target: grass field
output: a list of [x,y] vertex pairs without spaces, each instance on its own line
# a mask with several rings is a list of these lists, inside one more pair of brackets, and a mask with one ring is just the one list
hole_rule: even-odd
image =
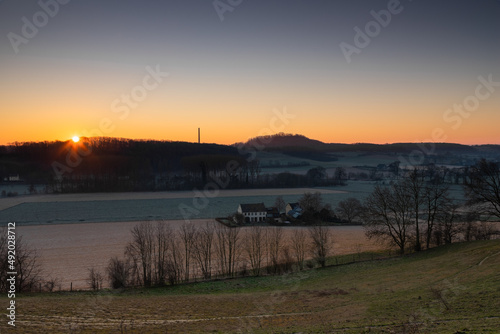
[[[104,292],[96,294],[88,292],[40,294],[17,296],[17,333],[184,333],[207,332],[280,333],[500,333],[500,240],[454,244],[400,258],[364,262],[302,272],[283,276],[235,279],[144,290],[140,289],[123,292]],[[7,332],[5,318],[0,325],[0,333]],[[2,295],[0,303],[7,306],[8,300]]]

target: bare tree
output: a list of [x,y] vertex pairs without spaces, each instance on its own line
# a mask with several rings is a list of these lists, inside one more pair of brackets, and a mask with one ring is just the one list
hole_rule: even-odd
[[294,259],[291,250],[291,248],[286,241],[285,241],[283,246],[281,250],[281,257],[280,272],[285,273],[293,271],[294,263]]
[[307,171],[306,176],[308,178],[309,182],[310,185],[315,186],[321,185],[326,180],[328,176],[326,171],[324,167],[319,166],[317,167],[311,168],[311,169]]
[[334,176],[335,184],[340,185],[344,185],[345,183],[344,179],[346,178],[347,174],[346,169],[343,167],[337,167],[336,169],[335,167]]
[[351,224],[362,215],[363,207],[360,201],[356,198],[351,197],[339,202],[339,203],[335,211],[339,214],[340,218],[346,220],[350,224]]
[[179,283],[181,281],[184,274],[184,259],[183,255],[181,251],[182,247],[180,243],[179,239],[174,237],[170,239],[169,255],[168,255],[165,266],[168,282],[172,285]]
[[155,232],[156,243],[154,248],[156,251],[154,254],[154,268],[155,266],[154,275],[154,283],[158,285],[162,285],[166,283],[167,277],[167,264],[169,255],[169,251],[171,244],[170,240],[174,234],[169,226],[164,222],[157,222]]
[[132,241],[127,245],[125,253],[127,257],[131,260],[132,268],[132,273],[137,283],[147,287],[152,285],[154,274],[154,255],[156,250],[155,239],[155,231],[151,222],[143,222],[134,226],[131,231],[132,237]]
[[462,225],[461,232],[463,236],[466,241],[477,240],[490,240],[493,235],[499,234],[495,223],[490,222],[486,221],[481,221],[480,216],[481,211],[477,211],[474,207],[468,207],[468,209],[463,216],[462,221],[466,221]]
[[211,278],[212,270],[212,254],[214,234],[214,226],[212,222],[207,222],[204,227],[201,227],[195,234],[193,244],[193,257],[198,265],[202,274],[203,278],[207,279]]
[[49,292],[53,292],[56,287],[59,287],[59,290],[61,287],[60,280],[57,278],[50,277],[49,279],[45,280],[44,285],[43,283],[45,291]]
[[221,224],[217,224],[215,230],[215,248],[218,261],[219,269],[219,274],[225,276],[234,276],[237,262],[239,258],[240,249],[239,240],[239,233],[240,229],[236,228],[231,228]]
[[169,253],[173,236],[172,229],[164,222],[157,222],[154,224],[151,222],[142,222],[133,227],[131,231],[132,239],[126,247],[125,254],[131,266],[130,270],[131,280],[136,284],[145,286],[158,285],[164,285],[167,279],[167,266],[169,259]]
[[291,243],[297,265],[299,270],[303,270],[304,266],[305,257],[307,249],[307,235],[305,229],[295,229],[291,237]]
[[420,227],[420,223],[419,218],[421,205],[424,204],[424,174],[415,167],[409,174],[407,178],[403,182],[403,187],[398,189],[405,191],[409,194],[413,205],[413,215],[415,222],[415,236],[414,247],[415,251],[419,251],[422,249],[421,242]]
[[309,212],[314,213],[320,212],[323,207],[323,200],[320,192],[310,193],[311,192],[306,192],[299,200],[299,204],[301,208],[305,211]]
[[311,252],[315,260],[319,263],[321,267],[326,267],[326,259],[330,251],[331,247],[331,231],[328,227],[321,225],[317,225],[309,227],[309,233],[311,240]]
[[475,166],[471,167],[468,178],[465,183],[465,193],[468,200],[469,204],[483,204],[482,213],[500,218],[500,168],[498,163],[481,159]]
[[406,190],[404,184],[398,183],[388,188],[376,186],[373,192],[368,197],[365,202],[365,213],[364,211],[366,235],[370,238],[375,238],[389,242],[399,247],[400,253],[404,254],[409,239],[411,226],[414,222],[412,218],[412,214],[414,210],[413,200]]
[[423,206],[425,210],[426,229],[425,233],[426,241],[426,248],[429,249],[431,241],[434,235],[434,230],[437,219],[441,216],[443,221],[447,221],[446,215],[455,211],[450,205],[451,200],[449,198],[448,193],[449,187],[440,182],[432,182],[426,186],[424,192],[424,201]]
[[273,270],[274,273],[278,273],[279,269],[280,259],[280,255],[283,245],[283,227],[275,227],[269,230],[268,238],[269,246],[269,255]]
[[238,228],[228,228],[227,238],[228,260],[228,266],[229,270],[228,275],[233,277],[236,272],[236,265],[240,258],[241,249],[240,242],[240,235],[239,237],[240,229]]
[[258,276],[261,274],[262,266],[264,260],[265,252],[265,228],[261,226],[252,226],[249,230],[244,244],[245,252],[250,263],[251,268],[253,275]]
[[124,288],[128,286],[130,282],[130,264],[126,260],[122,260],[116,257],[112,257],[108,263],[107,272],[111,287],[114,289]]
[[94,291],[99,291],[102,287],[104,278],[100,272],[96,269],[96,268],[93,267],[89,268],[89,270],[88,283],[90,288]]
[[[10,287],[6,280],[12,276],[7,273],[10,272],[16,272],[15,281],[16,292],[27,292],[34,291],[42,282],[41,273],[42,273],[37,252],[25,243],[22,237],[17,236],[17,239],[9,239],[8,229],[3,226],[0,230],[1,235],[0,236],[0,291],[7,292]],[[8,245],[14,245],[13,242],[15,242],[15,249]]]
[[192,253],[194,241],[196,233],[196,228],[191,222],[187,222],[182,225],[179,232],[179,236],[183,245],[184,249],[184,261],[185,259],[184,268],[184,280],[189,282],[190,276],[190,262],[192,257]]
[[278,210],[279,213],[281,213],[285,210],[286,204],[282,196],[278,196],[275,201],[275,206]]
[[456,237],[458,236],[462,229],[460,223],[464,217],[458,212],[459,206],[451,201],[447,202],[442,204],[445,206],[441,208],[436,218],[436,228],[433,234],[437,245],[439,245],[442,241],[446,244],[451,244]]

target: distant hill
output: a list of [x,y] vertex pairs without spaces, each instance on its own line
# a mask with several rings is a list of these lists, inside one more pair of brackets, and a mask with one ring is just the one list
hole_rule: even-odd
[[326,150],[328,145],[318,140],[311,139],[303,135],[297,134],[292,134],[278,133],[278,134],[267,136],[262,136],[251,138],[247,142],[243,143],[237,143],[233,146],[239,146],[241,145],[249,147],[259,147],[263,146],[270,151],[270,149],[305,148],[319,150]]
[[500,145],[481,145],[473,146],[451,143],[402,143],[382,144],[360,143],[351,144],[333,143],[326,143],[298,134],[293,134],[279,133],[274,135],[254,137],[243,143],[237,143],[232,146],[254,147],[262,148],[267,151],[282,151],[286,152],[295,151],[317,151],[335,153],[344,152],[389,153],[409,153],[415,150],[422,151],[426,153],[431,152],[431,154],[443,154],[457,152],[464,154],[467,153],[475,154],[486,153],[500,154]]

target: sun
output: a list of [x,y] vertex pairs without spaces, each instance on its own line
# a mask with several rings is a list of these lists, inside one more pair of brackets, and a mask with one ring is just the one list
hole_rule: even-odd
[[80,141],[80,138],[77,136],[73,136],[72,139],[74,143],[76,143]]

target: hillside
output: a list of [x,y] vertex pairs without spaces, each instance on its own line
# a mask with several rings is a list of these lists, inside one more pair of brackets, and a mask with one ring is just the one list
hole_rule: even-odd
[[299,332],[360,333],[495,333],[500,326],[500,275],[498,269],[500,265],[500,240],[453,244],[406,257],[331,267],[282,276],[237,279],[146,290],[135,290],[123,293],[107,292],[98,294],[86,293],[37,294],[18,298],[19,316],[18,328],[22,327],[24,333],[39,333],[50,329],[50,333],[109,333],[219,332],[290,333]]
[[265,150],[272,151],[308,150],[329,152],[333,153],[346,152],[390,153],[409,153],[414,150],[427,151],[432,150],[432,154],[458,153],[467,154],[465,153],[474,154],[500,154],[500,145],[479,145],[475,146],[452,143],[397,143],[383,144],[361,143],[346,144],[340,143],[325,143],[318,140],[311,139],[303,135],[297,134],[291,134],[279,133],[274,135],[255,137],[250,139],[244,143],[233,144],[233,146],[243,145],[245,147],[264,147]]
[[252,147],[250,146],[259,147],[263,146],[267,149],[284,149],[292,147],[293,148],[307,148],[317,150],[322,150],[327,149],[327,144],[317,140],[311,139],[299,134],[292,134],[278,133],[278,134],[267,136],[262,136],[251,138],[247,142],[243,143],[237,143],[232,146],[242,145],[246,147]]
[[424,163],[431,163],[447,165],[471,165],[481,158],[490,159],[500,161],[500,145],[482,145],[474,146],[451,143],[400,143],[382,144],[360,143],[349,144],[335,143],[325,143],[302,135],[281,133],[273,135],[251,138],[246,142],[232,145],[246,149],[250,152],[254,150],[276,154],[283,154],[288,157],[300,159],[314,163],[342,161],[346,155],[364,156],[368,158],[375,158],[372,164],[384,163],[376,158],[383,156],[389,158],[390,162],[397,160],[406,161],[410,156],[417,157],[423,155],[425,159]]

